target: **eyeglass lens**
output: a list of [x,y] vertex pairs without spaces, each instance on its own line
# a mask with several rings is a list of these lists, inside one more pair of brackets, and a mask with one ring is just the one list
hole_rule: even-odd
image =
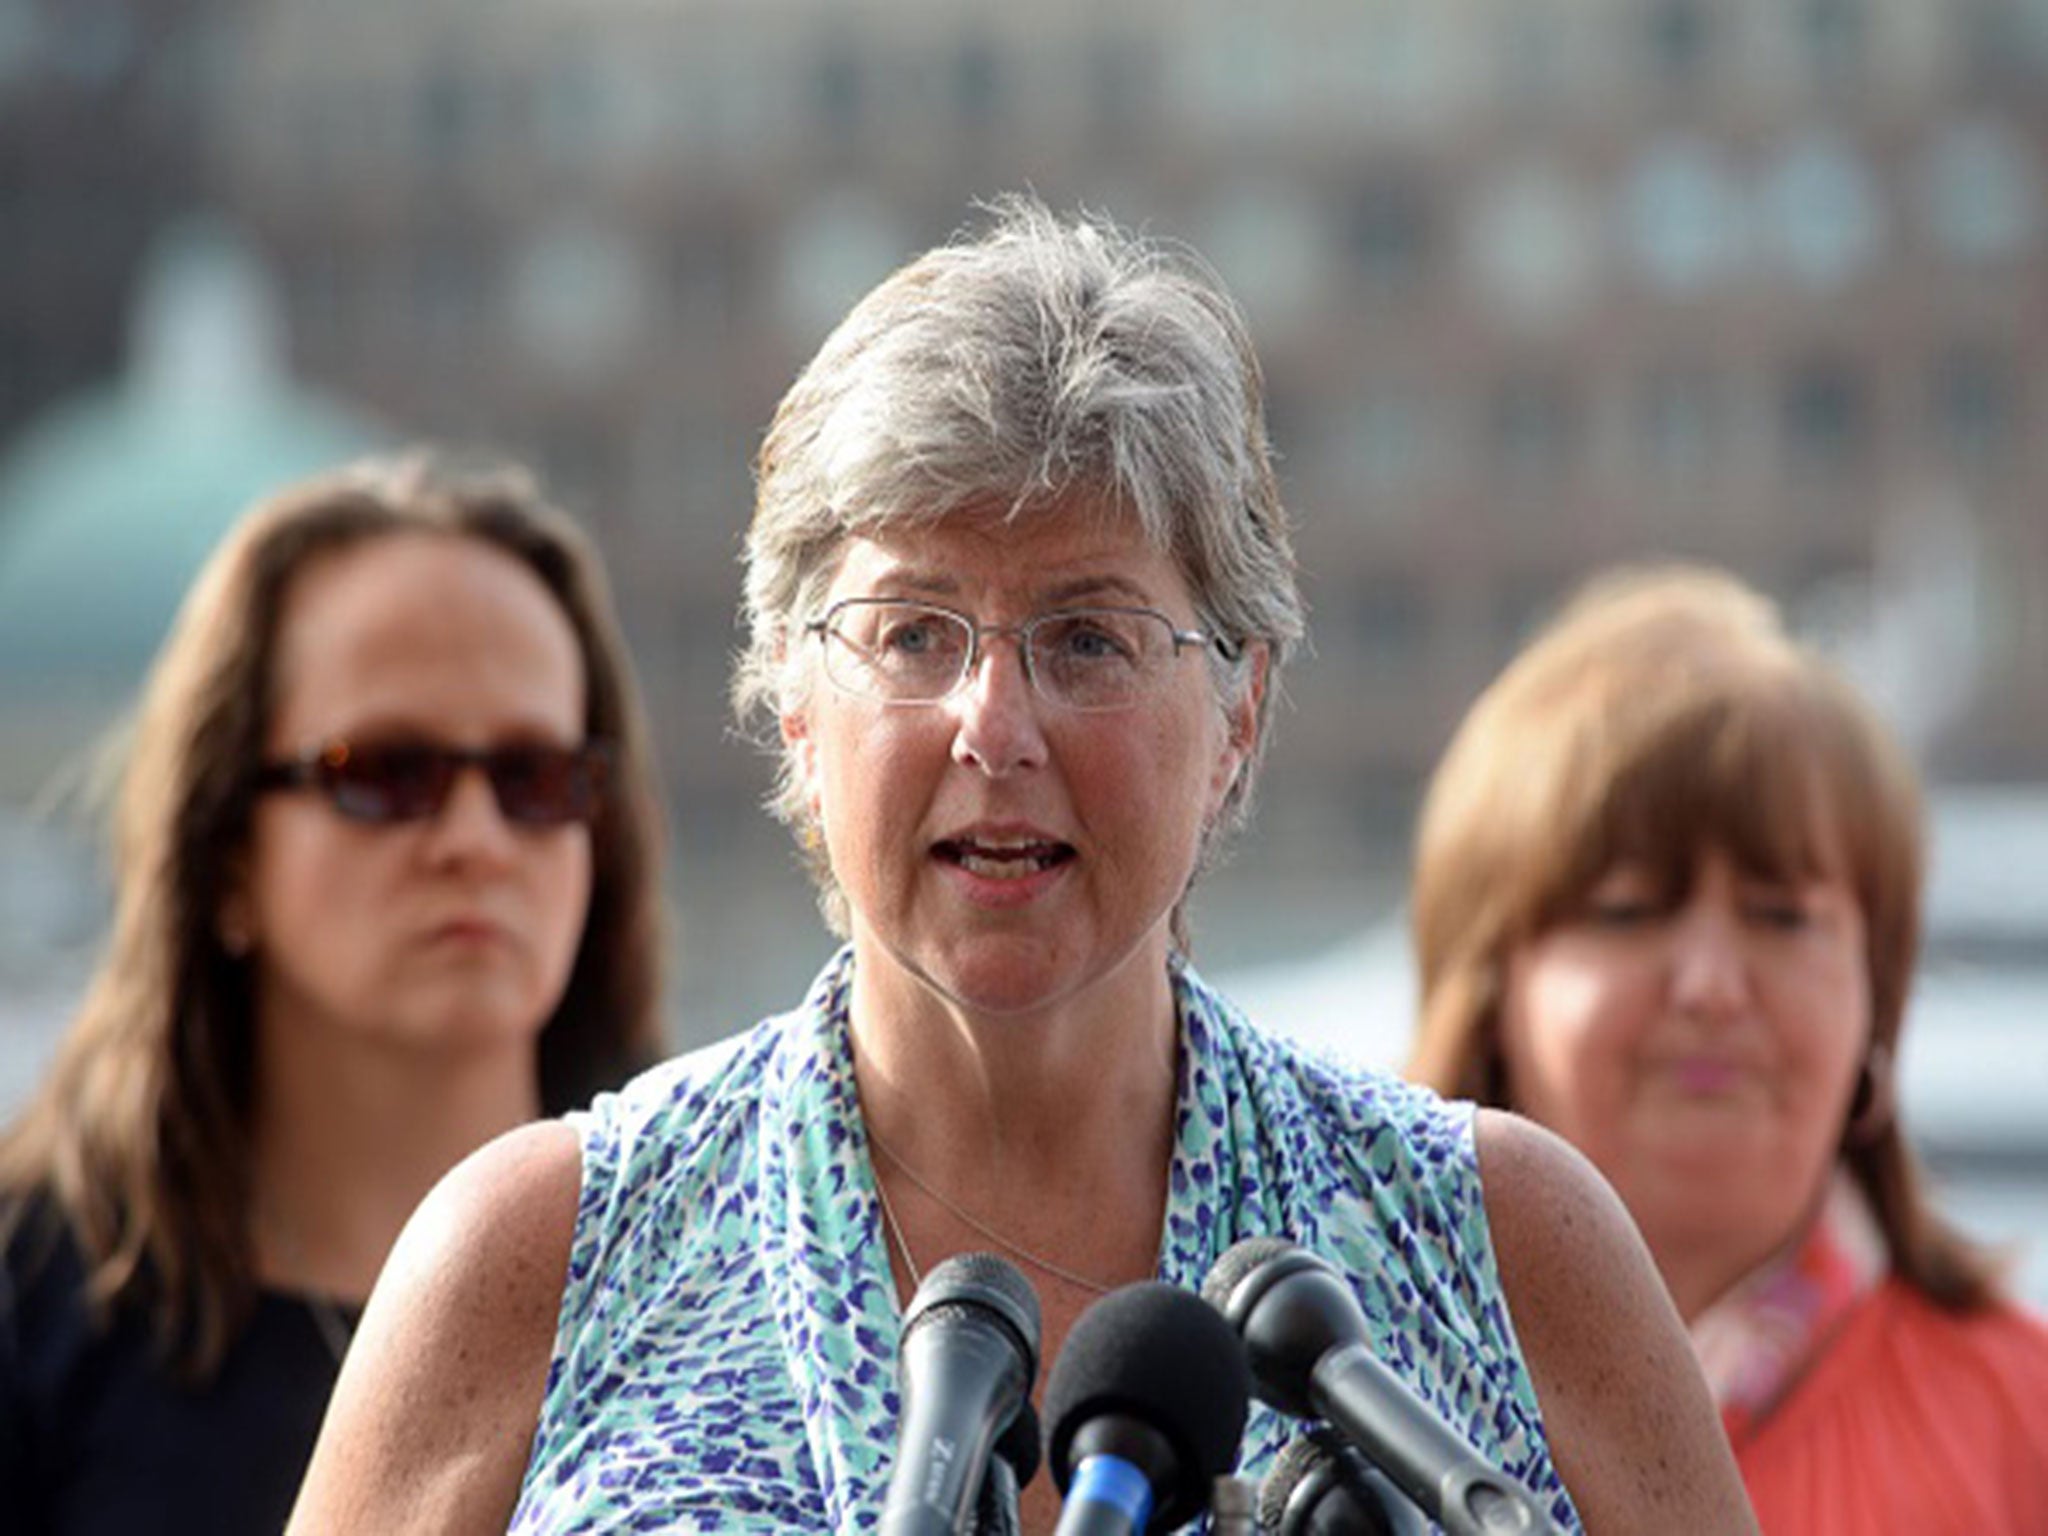
[[592,743],[571,747],[528,745],[471,750],[411,745],[328,748],[314,764],[313,778],[344,817],[365,822],[394,822],[425,819],[440,814],[463,767],[475,766],[485,774],[504,818],[525,825],[548,826],[592,819],[598,808],[605,780],[605,756]]
[[[981,626],[980,638],[1006,633],[1021,635],[1028,672],[1035,687],[1050,700],[1081,709],[1103,709],[1131,703],[1154,681],[1176,652],[1176,634],[1170,620],[1147,609],[1075,609],[1046,614],[1018,626]],[[897,702],[933,702],[950,695],[965,678],[977,651],[977,627],[965,616],[925,605],[848,599],[827,615],[827,636],[842,643],[826,647],[827,674],[837,685],[859,694]]]

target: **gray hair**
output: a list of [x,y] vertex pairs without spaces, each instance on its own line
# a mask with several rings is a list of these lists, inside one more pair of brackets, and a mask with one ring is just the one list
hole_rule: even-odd
[[[1243,697],[1259,650],[1269,658],[1255,744],[1202,843],[1202,869],[1245,819],[1281,666],[1304,634],[1304,605],[1265,433],[1261,374],[1243,318],[1214,275],[1191,252],[1140,239],[1086,214],[1066,223],[1030,197],[996,202],[990,231],[933,249],[891,275],[853,308],[782,399],[758,457],[756,508],[746,543],[746,647],[737,659],[731,697],[743,727],[776,744],[775,716],[801,706],[805,671],[795,664],[802,624],[822,601],[849,538],[935,523],[957,512],[999,512],[1012,521],[1086,496],[1133,516],[1147,541],[1173,557],[1194,598],[1199,624],[1229,641],[1226,654],[1211,653],[1220,709]],[[784,749],[769,809],[800,832],[830,925],[846,931],[845,901],[825,862],[791,755]],[[1175,937],[1185,944],[1183,914],[1175,909]]]

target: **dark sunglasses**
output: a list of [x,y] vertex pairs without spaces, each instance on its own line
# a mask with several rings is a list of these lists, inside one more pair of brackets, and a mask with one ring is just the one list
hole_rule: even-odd
[[255,781],[259,790],[314,788],[324,794],[340,815],[355,822],[386,824],[429,819],[441,813],[462,770],[473,766],[485,774],[503,817],[523,826],[550,827],[594,820],[601,806],[612,760],[608,744],[592,741],[573,746],[523,745],[468,749],[414,743],[356,745],[337,740],[306,754],[262,764]]

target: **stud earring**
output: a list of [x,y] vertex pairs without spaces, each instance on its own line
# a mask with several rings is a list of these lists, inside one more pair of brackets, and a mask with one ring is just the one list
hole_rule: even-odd
[[1864,1146],[1876,1140],[1890,1124],[1895,1110],[1895,1077],[1890,1050],[1880,1042],[1873,1041],[1860,1067],[1852,1094],[1849,1116],[1844,1129],[1844,1146]]

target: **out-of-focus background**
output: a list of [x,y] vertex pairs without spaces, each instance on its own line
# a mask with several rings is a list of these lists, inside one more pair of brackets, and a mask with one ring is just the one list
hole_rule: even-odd
[[1410,1001],[1398,906],[1418,788],[1463,707],[1556,600],[1592,568],[1620,559],[1707,557],[1759,583],[1840,652],[1914,748],[1934,788],[1937,863],[1929,963],[1907,1060],[1908,1108],[1959,1208],[1988,1233],[2048,1230],[2048,0],[1141,0],[1015,5],[899,0],[0,0],[0,1111],[20,1099],[89,964],[106,916],[96,845],[78,814],[92,750],[133,690],[190,573],[227,521],[279,480],[370,448],[436,438],[527,458],[603,545],[653,706],[675,826],[678,1045],[717,1037],[793,1000],[828,946],[783,833],[758,811],[767,763],[731,734],[724,705],[753,451],[780,392],[853,298],[899,262],[974,219],[974,200],[1020,187],[1194,245],[1250,312],[1313,610],[1314,650],[1290,677],[1255,827],[1196,903],[1197,960],[1277,1024],[1395,1061]]

